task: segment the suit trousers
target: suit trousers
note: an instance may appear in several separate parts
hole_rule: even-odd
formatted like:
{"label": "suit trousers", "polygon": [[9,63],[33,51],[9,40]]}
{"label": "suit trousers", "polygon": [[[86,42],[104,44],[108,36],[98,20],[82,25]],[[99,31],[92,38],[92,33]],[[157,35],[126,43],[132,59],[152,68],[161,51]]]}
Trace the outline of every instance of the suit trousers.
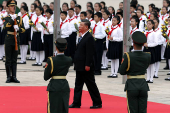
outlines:
{"label": "suit trousers", "polygon": [[53,34],[47,35],[45,33],[44,38],[44,47],[45,55],[45,59],[43,60],[47,61],[48,57],[54,56],[53,55]]}
{"label": "suit trousers", "polygon": [[97,39],[95,42],[95,58],[94,56],[95,60],[95,72],[100,72],[101,74],[101,66],[103,51],[103,39]]}
{"label": "suit trousers", "polygon": [[127,93],[127,101],[128,109],[128,113],[147,113],[147,104],[148,92],[143,90],[128,90]]}
{"label": "suit trousers", "polygon": [[93,105],[101,105],[102,103],[99,91],[97,86],[95,82],[94,71],[76,71],[75,89],[74,90],[74,99],[73,104],[78,105],[76,106],[81,106],[81,101],[82,91],[84,83],[86,84],[88,90],[90,95],[93,102]]}

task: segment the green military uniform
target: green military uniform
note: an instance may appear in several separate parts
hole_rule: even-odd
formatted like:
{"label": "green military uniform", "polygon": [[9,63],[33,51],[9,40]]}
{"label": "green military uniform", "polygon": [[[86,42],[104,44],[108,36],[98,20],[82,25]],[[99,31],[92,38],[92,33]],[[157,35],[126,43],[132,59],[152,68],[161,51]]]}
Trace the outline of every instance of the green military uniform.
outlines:
{"label": "green military uniform", "polygon": [[[19,83],[19,82],[16,78],[17,62],[18,51],[15,47],[16,45],[16,43],[18,48],[19,42],[19,38],[18,33],[21,32],[21,33],[25,32],[24,23],[23,25],[22,17],[18,16],[17,16],[15,20],[13,20],[10,14],[8,15],[10,16],[8,16],[3,19],[4,21],[4,29],[8,30],[7,31],[7,34],[5,38],[5,50],[6,60],[5,65],[6,67],[7,79],[6,83],[13,82]],[[16,34],[17,36],[16,35],[17,42],[16,41],[14,35],[15,34],[14,31],[14,21],[15,21],[18,26],[19,29]],[[16,1],[12,0],[9,0],[7,3],[8,8],[10,6],[14,6],[16,5]],[[11,77],[11,73],[10,75],[11,71],[9,70],[12,70],[12,79]]]}
{"label": "green military uniform", "polygon": [[[146,113],[147,111],[147,101],[149,88],[147,83],[145,79],[145,73],[150,63],[151,56],[150,53],[145,53],[141,50],[134,50],[134,52],[126,53],[124,55],[124,59],[123,57],[122,63],[120,67],[120,74],[123,75],[127,75],[127,79],[125,87],[125,91],[127,92],[127,99],[128,109],[128,113]],[[139,32],[135,32],[132,36],[133,41],[134,43],[140,45],[142,48],[142,43],[143,45],[146,41],[146,37],[143,33]]]}
{"label": "green military uniform", "polygon": [[[45,67],[44,78],[44,80],[48,80],[48,79],[52,78],[49,83],[47,88],[48,94],[48,113],[68,113],[69,104],[69,100],[70,90],[69,85],[66,79],[66,76],[69,70],[69,68],[72,62],[72,60],[71,58],[64,55],[64,53],[62,54],[58,53],[56,57],[50,57],[47,61],[47,63]],[[63,49],[65,50],[67,42],[65,39],[60,38],[56,41],[56,45],[59,50]]]}

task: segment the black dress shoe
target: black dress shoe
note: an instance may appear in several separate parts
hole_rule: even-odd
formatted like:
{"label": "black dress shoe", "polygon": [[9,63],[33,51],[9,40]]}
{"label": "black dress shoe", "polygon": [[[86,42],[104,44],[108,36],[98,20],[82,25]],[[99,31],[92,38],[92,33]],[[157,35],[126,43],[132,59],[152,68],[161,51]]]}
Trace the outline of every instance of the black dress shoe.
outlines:
{"label": "black dress shoe", "polygon": [[167,73],[167,75],[170,75],[170,73]]}
{"label": "black dress shoe", "polygon": [[169,67],[167,66],[164,68],[162,69],[166,70],[169,70]]}
{"label": "black dress shoe", "polygon": [[154,76],[153,78],[160,78],[158,76]]}
{"label": "black dress shoe", "polygon": [[91,106],[90,109],[95,109],[102,108],[102,105],[98,105],[94,106]]}
{"label": "black dress shoe", "polygon": [[11,78],[7,78],[6,83],[10,83],[11,82]]}
{"label": "black dress shoe", "polygon": [[42,66],[42,63],[38,63],[37,67],[38,66]]}
{"label": "black dress shoe", "polygon": [[17,64],[26,64],[26,62],[17,62]]}
{"label": "black dress shoe", "polygon": [[114,76],[111,77],[113,78],[118,78],[118,75]]}
{"label": "black dress shoe", "polygon": [[108,68],[101,68],[101,70],[108,70]]}
{"label": "black dress shoe", "polygon": [[148,83],[151,81],[149,80],[145,81]]}
{"label": "black dress shoe", "polygon": [[36,64],[32,64],[32,66],[38,66],[38,63],[34,63]]}
{"label": "black dress shoe", "polygon": [[3,58],[0,58],[0,61],[3,61]]}
{"label": "black dress shoe", "polygon": [[19,79],[18,81],[17,78],[13,78],[12,76],[11,81],[11,82],[18,83],[20,83]]}
{"label": "black dress shoe", "polygon": [[68,106],[70,107],[68,108],[80,108],[80,106],[74,104],[72,104]]}
{"label": "black dress shoe", "polygon": [[166,81],[170,81],[170,78],[165,78]]}
{"label": "black dress shoe", "polygon": [[111,78],[112,78],[112,74],[106,77]]}

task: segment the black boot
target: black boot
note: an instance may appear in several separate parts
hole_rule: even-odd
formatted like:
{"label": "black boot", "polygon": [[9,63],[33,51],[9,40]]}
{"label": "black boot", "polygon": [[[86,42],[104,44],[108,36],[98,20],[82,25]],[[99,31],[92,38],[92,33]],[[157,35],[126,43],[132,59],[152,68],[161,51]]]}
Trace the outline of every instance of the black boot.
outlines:
{"label": "black boot", "polygon": [[10,83],[11,81],[11,73],[10,66],[6,66],[6,70],[7,78],[6,83]]}
{"label": "black boot", "polygon": [[165,70],[169,70],[169,65],[167,57],[166,60],[166,65],[164,69]]}
{"label": "black boot", "polygon": [[11,82],[19,83],[21,82],[17,80],[16,75],[17,67],[18,66],[14,65],[12,66],[11,67],[12,73],[12,77]]}

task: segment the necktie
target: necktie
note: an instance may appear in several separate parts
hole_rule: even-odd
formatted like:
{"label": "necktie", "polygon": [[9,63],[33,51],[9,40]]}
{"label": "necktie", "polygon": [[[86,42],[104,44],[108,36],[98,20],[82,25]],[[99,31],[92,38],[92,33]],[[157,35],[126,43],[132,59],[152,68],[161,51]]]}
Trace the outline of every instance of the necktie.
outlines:
{"label": "necktie", "polygon": [[162,21],[164,18],[164,16],[162,16]]}
{"label": "necktie", "polygon": [[63,24],[63,22],[61,22],[60,26],[60,30]]}
{"label": "necktie", "polygon": [[38,21],[38,16],[35,22],[35,27]]}
{"label": "necktie", "polygon": [[133,30],[131,30],[130,35],[133,33]]}
{"label": "necktie", "polygon": [[141,17],[140,22],[142,19]]}
{"label": "necktie", "polygon": [[95,30],[97,26],[97,25],[96,23],[93,29],[93,34],[95,34]]}
{"label": "necktie", "polygon": [[48,22],[50,21],[46,21],[46,25],[48,28]]}
{"label": "necktie", "polygon": [[80,38],[79,36],[79,41],[78,41],[79,43],[82,39],[82,35]]}
{"label": "necktie", "polygon": [[122,22],[117,25],[120,27],[121,27]]}
{"label": "necktie", "polygon": [[148,35],[152,32],[147,32],[146,35],[147,39],[148,37]]}
{"label": "necktie", "polygon": [[32,16],[35,14],[31,14],[30,19],[32,19]]}
{"label": "necktie", "polygon": [[79,16],[75,16],[76,20],[78,17]]}
{"label": "necktie", "polygon": [[149,20],[150,18],[150,14],[148,18]]}
{"label": "necktie", "polygon": [[116,29],[118,28],[118,26],[115,28],[112,27],[110,32],[108,34],[108,39],[110,35],[111,37],[112,32]]}
{"label": "necktie", "polygon": [[28,14],[25,14],[21,17],[23,18]]}

